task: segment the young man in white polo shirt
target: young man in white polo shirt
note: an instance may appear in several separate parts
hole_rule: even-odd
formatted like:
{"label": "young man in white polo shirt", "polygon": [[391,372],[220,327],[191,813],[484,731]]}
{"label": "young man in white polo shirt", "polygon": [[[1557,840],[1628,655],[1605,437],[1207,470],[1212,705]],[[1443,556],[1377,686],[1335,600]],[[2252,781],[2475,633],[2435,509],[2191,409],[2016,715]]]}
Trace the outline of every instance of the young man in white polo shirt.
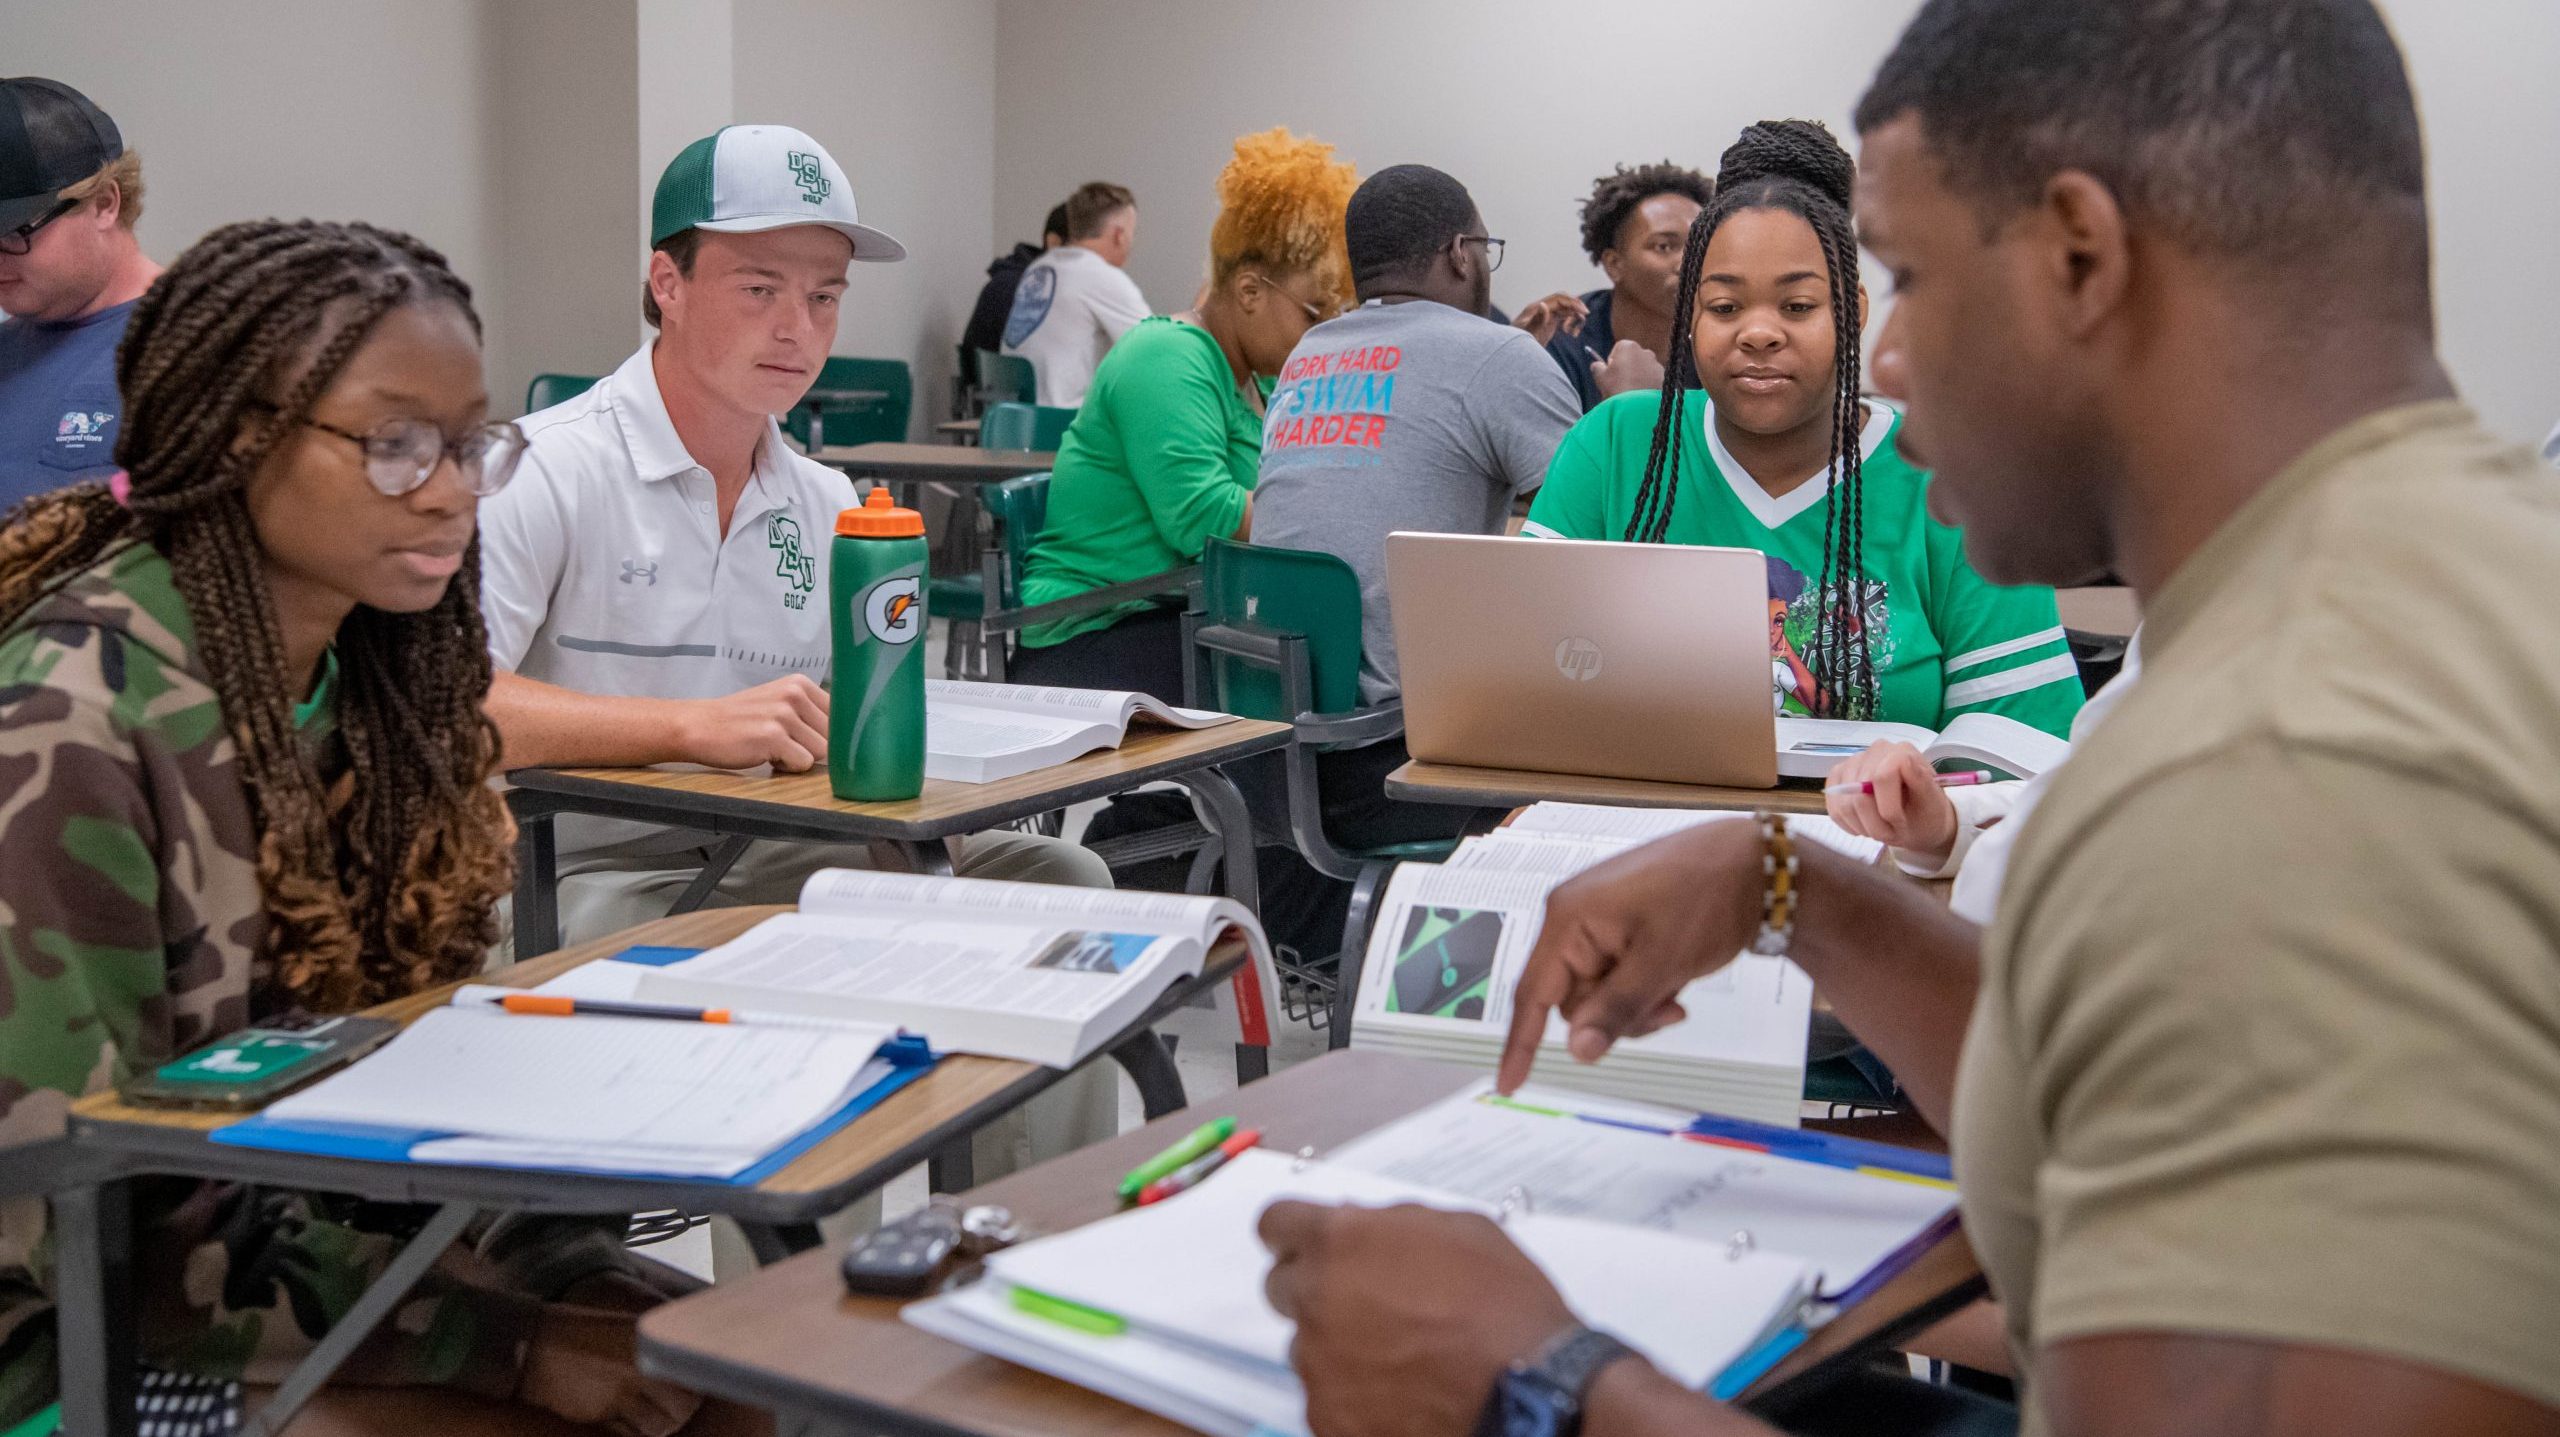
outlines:
{"label": "young man in white polo shirt", "polygon": [[1134,246],[1137,211],[1133,193],[1119,185],[1096,182],[1083,185],[1065,203],[1069,241],[1037,258],[1022,276],[1006,325],[1004,353],[1029,358],[1035,367],[1038,404],[1055,407],[1079,407],[1103,358],[1120,337],[1152,313],[1142,293],[1124,270]]}
{"label": "young man in white polo shirt", "polygon": [[[906,252],[893,237],[858,222],[852,190],[835,161],[807,134],[781,126],[732,126],[685,149],[656,189],[643,313],[660,334],[585,394],[520,421],[530,441],[513,484],[482,511],[483,607],[496,672],[488,705],[511,766],[692,764],[799,771],[824,763],[829,660],[828,545],[836,514],[857,501],[850,480],[788,448],[774,419],[802,399],[835,341],[848,261],[895,262]],[[596,938],[664,914],[709,854],[711,835],[613,820],[559,820],[559,921],[564,942]],[[1000,831],[957,842],[954,867],[966,876],[1110,887],[1108,867],[1089,850],[1054,838]],[[752,844],[717,888],[713,903],[793,902],[806,875],[823,866],[869,866],[860,846]],[[1075,1121],[1035,1121],[1043,1151],[1109,1136],[1117,1123],[1112,1081],[1107,1067],[1060,1088],[1079,1101]]]}

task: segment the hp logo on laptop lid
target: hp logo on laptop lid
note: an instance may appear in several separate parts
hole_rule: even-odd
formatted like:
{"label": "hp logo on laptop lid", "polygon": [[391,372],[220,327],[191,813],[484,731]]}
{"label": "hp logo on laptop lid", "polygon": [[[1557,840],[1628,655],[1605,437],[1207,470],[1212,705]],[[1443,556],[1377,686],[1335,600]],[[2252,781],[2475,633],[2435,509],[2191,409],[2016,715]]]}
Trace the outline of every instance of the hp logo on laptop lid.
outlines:
{"label": "hp logo on laptop lid", "polygon": [[1586,638],[1568,637],[1559,642],[1554,652],[1555,666],[1568,680],[1586,682],[1597,678],[1602,670],[1603,655],[1598,643]]}

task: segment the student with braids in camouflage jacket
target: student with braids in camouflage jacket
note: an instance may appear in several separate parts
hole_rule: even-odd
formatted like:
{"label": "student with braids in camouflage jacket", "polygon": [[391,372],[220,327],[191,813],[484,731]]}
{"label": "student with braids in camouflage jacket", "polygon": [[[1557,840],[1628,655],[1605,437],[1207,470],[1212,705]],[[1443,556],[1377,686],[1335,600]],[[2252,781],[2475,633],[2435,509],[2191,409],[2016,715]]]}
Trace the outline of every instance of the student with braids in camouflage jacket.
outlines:
{"label": "student with braids in camouflage jacket", "polygon": [[[29,500],[0,529],[0,904],[0,1152],[58,1138],[73,1099],[289,1009],[340,1013],[476,973],[495,935],[492,908],[511,883],[511,823],[490,785],[499,739],[481,711],[491,674],[478,606],[477,503],[509,479],[521,437],[490,420],[471,296],[440,255],[411,238],[363,225],[265,221],[219,228],[183,255],[139,302],[118,357],[123,475]],[[343,1372],[358,1382],[443,1385],[465,1393],[325,1393],[344,1422],[387,1430],[434,1423],[449,1433],[532,1417],[523,1404],[653,1437],[694,1418],[700,1400],[629,1368],[629,1315],[675,1287],[627,1258],[612,1232],[553,1223],[484,1234],[476,1250],[458,1249]],[[274,1380],[317,1338],[424,1217],[424,1211],[228,1185],[143,1183],[135,1199],[145,1376],[235,1407],[239,1380]],[[0,1203],[0,1430],[53,1400],[55,1356],[43,1203]]]}
{"label": "student with braids in camouflage jacket", "polygon": [[1671,347],[1673,373],[1661,390],[1607,399],[1566,434],[1523,530],[1536,536],[1735,546],[1763,551],[1769,567],[1773,705],[1787,715],[1900,722],[1936,729],[1966,712],[1992,712],[2062,736],[2083,695],[2049,588],[1995,588],[1970,566],[1956,530],[1927,514],[1928,476],[1900,451],[1900,411],[1860,392],[1860,333],[1867,308],[1850,214],[1853,162],[1823,125],[1795,120],[1754,123],[1723,155],[1712,198],[1696,215],[1682,263]]}

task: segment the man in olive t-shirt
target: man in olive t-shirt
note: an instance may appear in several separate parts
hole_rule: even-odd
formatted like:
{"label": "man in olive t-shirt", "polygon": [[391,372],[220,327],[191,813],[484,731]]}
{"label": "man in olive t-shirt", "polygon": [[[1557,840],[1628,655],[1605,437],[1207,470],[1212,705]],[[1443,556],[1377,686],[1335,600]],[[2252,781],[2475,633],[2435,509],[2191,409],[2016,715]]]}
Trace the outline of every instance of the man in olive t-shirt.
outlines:
{"label": "man in olive t-shirt", "polygon": [[[1906,446],[1937,474],[1931,495],[1988,579],[2071,584],[2113,568],[2143,597],[2142,683],[2088,735],[2027,818],[1988,937],[1893,876],[1745,823],[1699,825],[1557,888],[1516,992],[1502,1086],[1526,1079],[1552,1011],[1581,1059],[1678,1018],[1678,991],[1749,943],[1792,956],[1954,1147],[1967,1229],[2007,1321],[2029,1434],[2560,1434],[2560,593],[2560,493],[2525,451],[2484,434],[2434,355],[2422,149],[2405,67],[2373,0],[1927,0],[1858,109],[1860,238],[1897,280],[1872,372],[1907,407]],[[1600,1437],[1769,1432],[1584,1329],[1553,1288],[1491,1224],[1412,1209],[1356,1213],[1280,1203],[1261,1219],[1313,1429],[1330,1437],[1453,1437],[1486,1420]],[[1862,1413],[1793,1411],[1799,1430],[1906,1430],[1871,1390]]]}

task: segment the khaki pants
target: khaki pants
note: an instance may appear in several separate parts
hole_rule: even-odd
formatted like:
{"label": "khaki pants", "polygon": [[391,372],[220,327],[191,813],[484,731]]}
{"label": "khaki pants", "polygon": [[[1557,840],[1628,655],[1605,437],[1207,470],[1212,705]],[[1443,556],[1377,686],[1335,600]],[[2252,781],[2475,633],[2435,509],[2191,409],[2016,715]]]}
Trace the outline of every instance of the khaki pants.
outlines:
{"label": "khaki pants", "polygon": [[[1115,1062],[1099,1055],[1018,1110],[980,1129],[972,1138],[974,1178],[982,1183],[1117,1134],[1120,1083]],[[557,905],[563,946],[609,935],[665,915],[709,854],[706,850],[635,855],[609,849],[561,857]],[[1090,850],[1058,838],[998,830],[963,838],[955,868],[959,876],[1104,888],[1113,886],[1108,866]],[[759,841],[747,847],[703,906],[714,907],[796,902],[805,879],[822,867],[872,868],[866,846]],[[830,1241],[844,1241],[879,1224],[881,1202],[875,1193],[820,1224]],[[728,1279],[754,1269],[742,1239],[723,1221],[714,1225],[715,1278]]]}

